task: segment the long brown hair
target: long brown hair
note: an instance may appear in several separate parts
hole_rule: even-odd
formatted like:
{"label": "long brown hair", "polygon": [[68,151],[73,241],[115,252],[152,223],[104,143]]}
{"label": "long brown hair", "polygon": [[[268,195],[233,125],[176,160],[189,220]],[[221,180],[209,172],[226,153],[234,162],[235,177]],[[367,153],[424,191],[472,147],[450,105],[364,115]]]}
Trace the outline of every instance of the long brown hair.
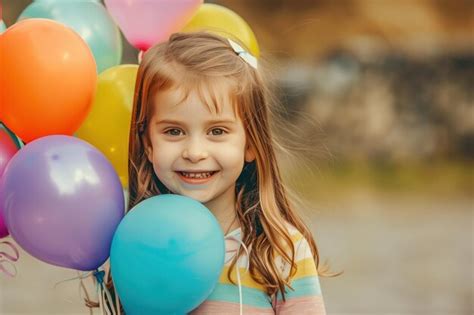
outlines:
{"label": "long brown hair", "polygon": [[[219,109],[219,97],[229,97],[246,130],[247,141],[255,153],[256,159],[249,163],[245,162],[244,168],[236,183],[237,216],[242,228],[243,242],[248,248],[252,248],[249,259],[251,276],[257,282],[264,286],[269,297],[280,291],[285,299],[285,285],[289,286],[289,278],[283,279],[275,264],[275,259],[278,254],[291,266],[290,277],[296,273],[295,252],[286,223],[293,225],[309,242],[320,276],[333,276],[320,268],[318,248],[310,231],[298,215],[289,199],[288,189],[283,183],[274,149],[279,146],[271,130],[272,104],[274,99],[261,70],[256,70],[239,57],[223,37],[204,32],[195,33],[174,33],[167,42],[156,45],[145,53],[138,71],[136,84],[129,141],[129,210],[143,200],[152,196],[170,192],[158,179],[146,155],[146,150],[149,145],[148,130],[148,117],[153,97],[159,91],[174,88],[184,91],[185,98],[192,91],[198,91],[204,103]],[[231,88],[225,91],[231,95],[223,95],[219,83],[224,80],[230,83]],[[228,275],[229,280],[235,283],[231,278],[231,271],[242,252],[233,259]]]}

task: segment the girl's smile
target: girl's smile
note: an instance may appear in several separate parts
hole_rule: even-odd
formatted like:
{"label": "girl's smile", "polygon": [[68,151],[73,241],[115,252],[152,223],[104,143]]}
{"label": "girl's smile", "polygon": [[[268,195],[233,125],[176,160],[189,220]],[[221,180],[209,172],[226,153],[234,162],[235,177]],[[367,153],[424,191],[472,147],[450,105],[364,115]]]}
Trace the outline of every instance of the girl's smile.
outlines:
{"label": "girl's smile", "polygon": [[218,171],[205,172],[207,171],[191,172],[185,172],[179,171],[175,173],[177,173],[183,181],[189,184],[197,185],[204,184],[212,180],[215,176],[217,172]]}

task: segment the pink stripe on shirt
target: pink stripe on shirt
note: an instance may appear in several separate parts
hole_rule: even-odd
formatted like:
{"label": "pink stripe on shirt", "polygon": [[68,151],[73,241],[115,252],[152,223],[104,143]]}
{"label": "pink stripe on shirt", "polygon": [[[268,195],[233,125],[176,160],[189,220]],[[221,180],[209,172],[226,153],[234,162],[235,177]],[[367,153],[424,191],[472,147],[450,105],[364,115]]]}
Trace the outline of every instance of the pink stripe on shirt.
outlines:
{"label": "pink stripe on shirt", "polygon": [[290,299],[285,302],[281,301],[278,301],[276,309],[276,315],[281,314],[287,314],[310,315],[326,315],[324,303],[322,296],[307,296],[303,297],[294,298]]}
{"label": "pink stripe on shirt", "polygon": [[[240,310],[239,304],[235,303],[219,301],[207,301],[191,312],[188,314],[193,315],[212,315],[235,314],[239,314]],[[252,307],[247,305],[243,305],[243,314],[248,315],[273,315],[275,314],[271,308],[261,309],[263,308]]]}

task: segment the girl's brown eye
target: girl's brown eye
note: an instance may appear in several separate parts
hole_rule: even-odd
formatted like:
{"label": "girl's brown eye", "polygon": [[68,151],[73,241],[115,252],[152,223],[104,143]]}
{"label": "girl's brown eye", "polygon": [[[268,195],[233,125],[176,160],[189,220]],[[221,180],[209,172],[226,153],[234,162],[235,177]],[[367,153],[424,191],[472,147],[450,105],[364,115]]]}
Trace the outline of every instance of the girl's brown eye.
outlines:
{"label": "girl's brown eye", "polygon": [[[225,132],[226,131],[221,128],[215,128],[211,130],[212,134],[213,135],[217,136],[219,135],[223,135]],[[213,132],[217,130],[219,132],[215,133],[217,132]]]}
{"label": "girl's brown eye", "polygon": [[174,136],[179,136],[181,131],[181,130],[174,128],[172,129],[168,129],[170,130],[165,131],[165,135],[166,134]]}

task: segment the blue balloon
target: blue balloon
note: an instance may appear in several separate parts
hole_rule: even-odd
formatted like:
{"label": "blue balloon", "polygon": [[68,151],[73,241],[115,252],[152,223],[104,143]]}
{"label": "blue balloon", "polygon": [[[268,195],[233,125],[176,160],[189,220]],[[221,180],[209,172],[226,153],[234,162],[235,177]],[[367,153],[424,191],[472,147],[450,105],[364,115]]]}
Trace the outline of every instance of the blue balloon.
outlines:
{"label": "blue balloon", "polygon": [[201,304],[212,292],[220,276],[224,265],[225,245],[224,236],[219,224],[211,212],[199,202],[191,198],[179,195],[166,194],[149,198],[141,202],[130,211],[121,222],[114,235],[111,250],[111,271],[117,291],[127,314],[186,314]]}
{"label": "blue balloon", "polygon": [[4,20],[0,20],[0,34],[4,32],[3,31],[7,30],[6,29],[6,27],[3,21]]}
{"label": "blue balloon", "polygon": [[70,27],[75,31],[86,41],[94,56],[97,66],[98,73],[109,68],[120,64],[122,56],[122,41],[120,32],[109,13],[101,3],[91,0],[78,0],[74,1],[56,0],[40,0],[32,3],[23,11],[18,20],[30,18],[44,18],[54,20],[64,24]]}

